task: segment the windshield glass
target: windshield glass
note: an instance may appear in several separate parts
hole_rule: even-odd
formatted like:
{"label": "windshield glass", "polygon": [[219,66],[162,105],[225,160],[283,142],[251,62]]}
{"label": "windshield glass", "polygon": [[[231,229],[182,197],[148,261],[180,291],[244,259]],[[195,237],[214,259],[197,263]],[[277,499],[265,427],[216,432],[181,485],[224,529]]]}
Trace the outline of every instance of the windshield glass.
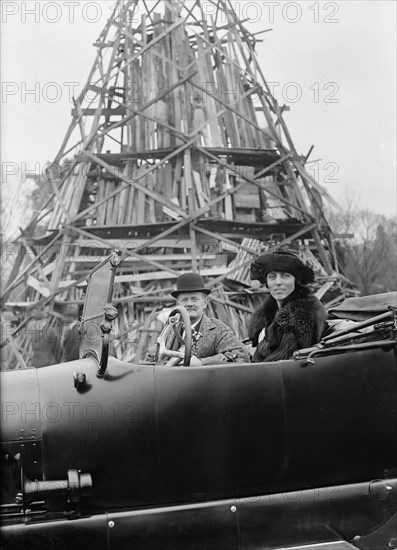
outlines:
{"label": "windshield glass", "polygon": [[101,355],[102,341],[102,332],[100,326],[103,319],[104,309],[107,303],[111,303],[113,290],[114,274],[116,265],[114,253],[111,256],[102,262],[95,268],[90,273],[87,278],[87,288],[83,313],[80,326],[81,334],[80,357],[84,357],[88,350],[94,350],[99,360]]}

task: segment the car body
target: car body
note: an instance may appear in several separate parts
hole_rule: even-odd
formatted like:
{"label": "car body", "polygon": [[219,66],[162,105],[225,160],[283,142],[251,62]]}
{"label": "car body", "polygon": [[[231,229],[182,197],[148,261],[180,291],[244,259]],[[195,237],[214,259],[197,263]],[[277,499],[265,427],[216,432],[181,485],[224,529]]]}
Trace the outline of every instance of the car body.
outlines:
{"label": "car body", "polygon": [[93,352],[78,360],[37,369],[2,372],[2,438],[3,460],[2,548],[6,550],[26,548],[169,549],[294,549],[327,550],[396,548],[397,494],[397,377],[396,344],[391,330],[389,337],[367,343],[316,350],[290,360],[270,363],[235,363],[198,367],[170,367],[147,363],[126,363],[110,357],[103,363]]}

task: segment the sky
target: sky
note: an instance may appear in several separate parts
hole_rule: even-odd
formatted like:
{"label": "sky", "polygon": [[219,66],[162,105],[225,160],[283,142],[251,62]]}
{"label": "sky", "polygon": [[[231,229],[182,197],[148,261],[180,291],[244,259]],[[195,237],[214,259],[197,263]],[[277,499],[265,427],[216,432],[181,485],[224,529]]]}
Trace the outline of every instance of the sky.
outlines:
{"label": "sky", "polygon": [[[263,42],[257,43],[258,60],[264,75],[280,104],[289,107],[285,119],[298,153],[305,156],[314,145],[308,170],[342,206],[348,195],[352,196],[359,206],[389,216],[396,216],[396,3],[392,0],[347,0],[336,2],[246,0],[232,3],[240,19],[246,19],[246,28],[257,35]],[[77,95],[86,82],[96,54],[93,44],[113,10],[114,1],[2,1],[1,5],[1,71],[2,89],[1,110],[2,120],[1,139],[2,195],[7,185],[21,181],[25,184],[27,174],[39,171],[56,156],[71,120],[72,94]],[[213,8],[203,0],[208,10]]]}

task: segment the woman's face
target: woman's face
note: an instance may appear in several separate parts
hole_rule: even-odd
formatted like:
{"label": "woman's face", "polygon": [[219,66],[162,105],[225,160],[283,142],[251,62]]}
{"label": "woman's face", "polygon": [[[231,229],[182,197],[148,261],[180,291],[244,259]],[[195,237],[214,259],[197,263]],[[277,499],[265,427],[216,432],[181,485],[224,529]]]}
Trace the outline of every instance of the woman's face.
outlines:
{"label": "woman's face", "polygon": [[295,277],[291,274],[286,272],[276,271],[272,271],[267,274],[267,285],[269,289],[270,293],[273,297],[280,304],[294,291],[295,287]]}

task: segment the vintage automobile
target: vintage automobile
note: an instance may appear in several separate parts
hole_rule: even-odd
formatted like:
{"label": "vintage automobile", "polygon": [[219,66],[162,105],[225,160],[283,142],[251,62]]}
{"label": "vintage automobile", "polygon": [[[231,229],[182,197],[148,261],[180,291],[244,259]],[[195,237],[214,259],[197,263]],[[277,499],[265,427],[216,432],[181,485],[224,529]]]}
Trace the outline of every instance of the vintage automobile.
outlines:
{"label": "vintage automobile", "polygon": [[[391,550],[397,547],[397,414],[396,307],[381,303],[375,316],[362,308],[365,298],[349,299],[350,315],[355,308],[363,320],[329,334],[315,347],[297,352],[294,359],[271,363],[225,364],[202,367],[189,367],[191,342],[186,342],[183,366],[124,363],[108,355],[109,333],[117,311],[111,304],[113,280],[119,257],[114,253],[90,273],[81,327],[80,360],[46,367],[1,373],[2,407],[2,550],[23,549],[224,549]],[[175,317],[185,313],[178,307],[171,315],[170,328],[177,331]]]}

